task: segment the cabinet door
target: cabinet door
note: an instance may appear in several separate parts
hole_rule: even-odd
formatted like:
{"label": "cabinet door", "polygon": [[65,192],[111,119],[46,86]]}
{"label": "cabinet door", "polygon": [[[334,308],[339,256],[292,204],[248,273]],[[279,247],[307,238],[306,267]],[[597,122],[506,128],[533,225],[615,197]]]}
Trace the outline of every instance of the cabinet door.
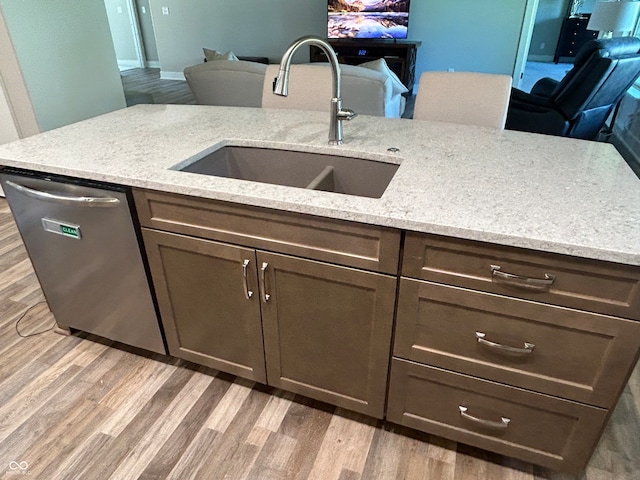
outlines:
{"label": "cabinet door", "polygon": [[262,332],[254,250],[185,236],[143,229],[143,235],[169,349],[171,355],[257,381],[266,383]]}
{"label": "cabinet door", "polygon": [[382,419],[388,370],[396,281],[394,277],[258,251],[258,265],[261,282],[261,297],[268,381],[271,385]]}

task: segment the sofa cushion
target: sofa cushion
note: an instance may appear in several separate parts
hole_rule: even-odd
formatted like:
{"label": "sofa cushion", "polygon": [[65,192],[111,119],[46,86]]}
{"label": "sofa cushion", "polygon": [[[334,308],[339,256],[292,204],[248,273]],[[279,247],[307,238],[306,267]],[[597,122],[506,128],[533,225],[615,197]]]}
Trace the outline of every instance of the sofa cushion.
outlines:
{"label": "sofa cushion", "polygon": [[[328,64],[324,63],[290,65],[289,97],[280,97],[273,94],[273,82],[279,71],[279,65],[269,65],[266,71],[263,92],[262,106],[266,108],[277,108],[322,111],[329,111],[332,94],[332,74]],[[371,115],[391,117],[400,117],[404,111],[405,101],[404,97],[393,92],[391,77],[374,70],[351,65],[341,65],[341,94],[344,108],[350,108],[362,115]]]}
{"label": "sofa cushion", "polygon": [[395,94],[402,94],[408,92],[408,90],[404,84],[400,80],[396,74],[388,67],[388,65],[384,59],[381,58],[376,60],[359,64],[358,66],[376,71],[388,76],[392,80],[393,92]]}
{"label": "sofa cushion", "polygon": [[224,60],[237,61],[238,59],[234,53],[230,51],[223,53],[211,49],[203,48],[204,55],[207,62],[219,60]]}

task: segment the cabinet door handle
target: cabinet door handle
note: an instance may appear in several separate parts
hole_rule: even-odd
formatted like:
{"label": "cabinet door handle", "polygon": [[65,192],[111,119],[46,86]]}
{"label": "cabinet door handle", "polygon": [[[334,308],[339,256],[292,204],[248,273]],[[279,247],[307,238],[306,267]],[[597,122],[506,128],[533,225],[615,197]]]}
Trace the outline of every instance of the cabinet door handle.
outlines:
{"label": "cabinet door handle", "polygon": [[532,354],[535,348],[535,344],[527,342],[524,342],[524,347],[514,347],[490,341],[485,338],[486,334],[485,333],[476,331],[475,333],[476,337],[478,343],[494,349],[514,354]]}
{"label": "cabinet door handle", "polygon": [[268,263],[267,262],[263,262],[261,267],[260,278],[261,282],[262,298],[265,303],[269,301],[271,297],[271,295],[267,293],[266,286],[266,282],[265,273],[268,267]]}
{"label": "cabinet door handle", "polygon": [[511,419],[501,416],[501,420],[499,422],[490,420],[482,419],[478,417],[472,415],[468,413],[468,408],[464,406],[459,405],[460,416],[465,419],[488,428],[499,429],[503,430],[509,427]]}
{"label": "cabinet door handle", "polygon": [[248,277],[247,273],[248,267],[250,263],[250,260],[246,259],[243,262],[242,267],[243,285],[245,298],[249,300],[252,297],[253,293],[249,288],[248,281]]}
{"label": "cabinet door handle", "polygon": [[545,273],[543,279],[534,278],[507,273],[502,271],[500,265],[491,265],[492,275],[492,281],[496,283],[501,283],[520,288],[526,290],[540,292],[544,292],[548,291],[555,280],[555,275],[551,274]]}

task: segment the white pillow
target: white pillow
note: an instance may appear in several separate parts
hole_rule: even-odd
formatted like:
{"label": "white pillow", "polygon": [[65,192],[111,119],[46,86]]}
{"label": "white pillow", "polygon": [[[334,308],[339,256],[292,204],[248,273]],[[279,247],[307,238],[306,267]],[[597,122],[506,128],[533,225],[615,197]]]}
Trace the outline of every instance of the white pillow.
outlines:
{"label": "white pillow", "polygon": [[214,50],[203,48],[204,55],[207,61],[224,60],[233,60],[235,61],[239,59],[230,51],[223,53]]}
{"label": "white pillow", "polygon": [[394,95],[408,92],[408,90],[404,84],[400,80],[397,76],[388,66],[386,61],[382,58],[376,60],[360,64],[358,66],[370,69],[382,73],[386,75],[392,80],[393,92]]}

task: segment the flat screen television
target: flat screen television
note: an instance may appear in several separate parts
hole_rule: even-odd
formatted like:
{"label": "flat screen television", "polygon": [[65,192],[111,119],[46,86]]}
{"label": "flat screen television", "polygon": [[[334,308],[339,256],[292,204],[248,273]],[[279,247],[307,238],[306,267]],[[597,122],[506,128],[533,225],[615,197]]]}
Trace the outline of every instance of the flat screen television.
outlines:
{"label": "flat screen television", "polygon": [[381,39],[406,39],[407,35],[409,16],[409,8],[410,0],[328,0],[328,38],[358,38]]}

